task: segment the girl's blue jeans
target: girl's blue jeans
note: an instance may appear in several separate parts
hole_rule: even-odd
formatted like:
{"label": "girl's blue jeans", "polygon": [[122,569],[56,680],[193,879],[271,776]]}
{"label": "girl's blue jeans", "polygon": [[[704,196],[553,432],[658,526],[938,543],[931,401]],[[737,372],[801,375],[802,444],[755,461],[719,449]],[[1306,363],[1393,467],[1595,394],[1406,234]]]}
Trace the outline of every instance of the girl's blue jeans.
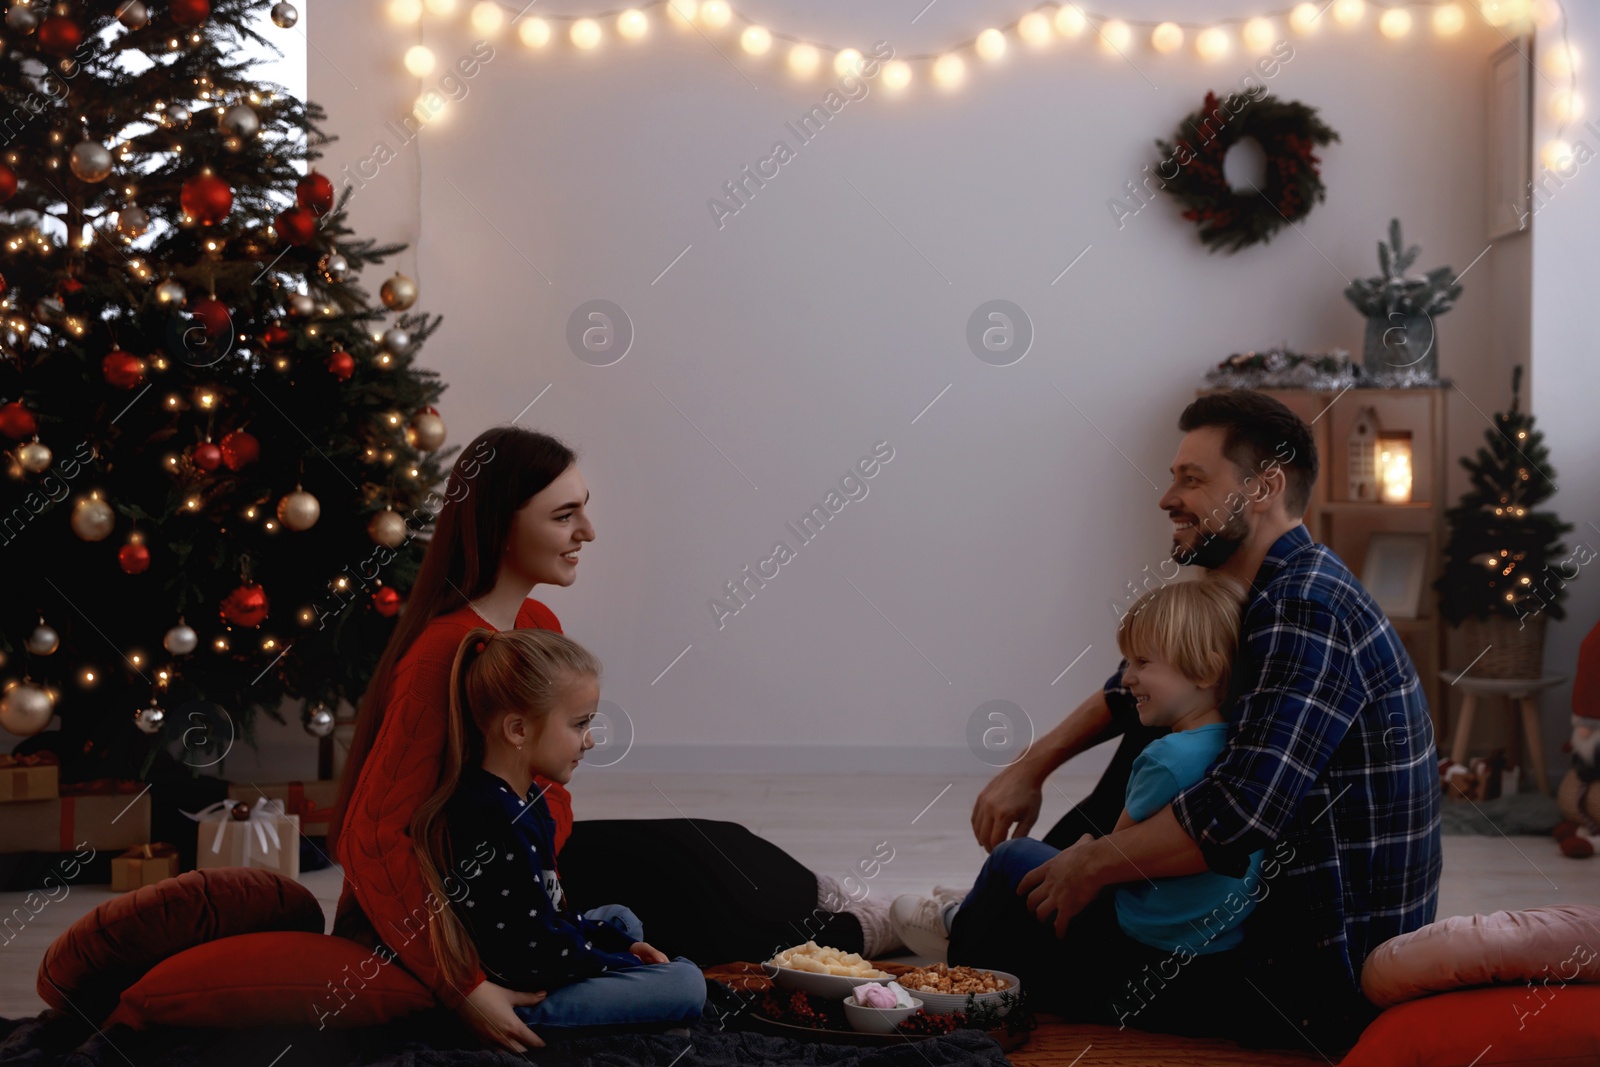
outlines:
{"label": "girl's blue jeans", "polygon": [[[641,964],[637,967],[617,970],[552,990],[541,1004],[515,1007],[516,1015],[542,1036],[599,1027],[660,1024],[685,1025],[701,1017],[707,990],[702,972],[692,961],[680,956],[666,964]],[[584,913],[587,918],[610,923],[630,935],[632,941],[644,941],[641,921],[623,905],[606,905]]]}

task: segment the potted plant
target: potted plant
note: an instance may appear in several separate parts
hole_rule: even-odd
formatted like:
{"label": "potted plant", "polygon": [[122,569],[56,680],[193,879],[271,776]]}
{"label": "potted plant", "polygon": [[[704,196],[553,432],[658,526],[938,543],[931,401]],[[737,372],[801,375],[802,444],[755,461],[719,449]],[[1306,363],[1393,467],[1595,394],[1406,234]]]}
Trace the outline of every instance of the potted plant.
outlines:
{"label": "potted plant", "polygon": [[1420,246],[1403,247],[1400,224],[1397,217],[1390,222],[1388,243],[1378,243],[1378,256],[1382,275],[1353,281],[1343,293],[1367,319],[1363,351],[1363,371],[1380,378],[1406,371],[1410,377],[1437,380],[1438,346],[1434,318],[1449,310],[1462,291],[1452,268],[1445,266],[1429,271],[1421,278],[1410,278],[1405,275],[1420,254]]}
{"label": "potted plant", "polygon": [[1479,677],[1535,679],[1541,676],[1546,616],[1563,618],[1567,582],[1576,576],[1576,565],[1557,538],[1574,528],[1552,512],[1534,510],[1554,492],[1554,475],[1541,432],[1534,428],[1534,416],[1518,411],[1522,367],[1514,367],[1510,410],[1497,414],[1475,459],[1461,457],[1460,462],[1470,472],[1472,487],[1446,515],[1451,528],[1443,574],[1434,584],[1443,618],[1463,628],[1471,656],[1488,649],[1470,668]]}

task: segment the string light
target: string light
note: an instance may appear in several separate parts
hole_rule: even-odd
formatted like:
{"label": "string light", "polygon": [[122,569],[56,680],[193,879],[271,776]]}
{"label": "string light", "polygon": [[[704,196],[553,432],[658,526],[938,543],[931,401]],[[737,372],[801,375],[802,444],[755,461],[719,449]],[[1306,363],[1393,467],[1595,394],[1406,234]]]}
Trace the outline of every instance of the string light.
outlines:
{"label": "string light", "polygon": [[1272,20],[1264,17],[1256,17],[1247,21],[1241,30],[1241,36],[1247,48],[1253,53],[1263,53],[1269,50],[1277,37],[1277,31]]}
{"label": "string light", "polygon": [[732,17],[731,7],[723,0],[706,0],[699,8],[699,20],[706,27],[712,29],[719,29],[727,25]]}
{"label": "string light", "polygon": [[1210,60],[1217,59],[1227,54],[1231,47],[1230,41],[1226,31],[1218,27],[1212,27],[1202,31],[1196,38],[1196,51],[1203,59]]}
{"label": "string light", "polygon": [[1077,38],[1082,35],[1088,25],[1087,18],[1081,10],[1072,3],[1067,3],[1057,10],[1054,20],[1056,31],[1069,39]]}
{"label": "string light", "polygon": [[1129,24],[1119,19],[1111,19],[1101,25],[1099,33],[1099,44],[1102,51],[1109,54],[1118,55],[1125,53],[1131,43],[1132,31]]}
{"label": "string light", "polygon": [[1407,11],[1400,8],[1391,8],[1383,13],[1379,20],[1379,30],[1386,38],[1395,39],[1407,36],[1412,28],[1412,15]]}
{"label": "string light", "polygon": [[593,18],[582,18],[573,22],[570,29],[570,38],[573,44],[581,50],[591,50],[598,46],[602,38],[602,31],[599,25]]}
{"label": "string light", "polygon": [[548,44],[551,38],[551,30],[549,24],[543,18],[531,17],[522,20],[519,24],[518,34],[523,44],[531,48],[541,48]]}
{"label": "string light", "polygon": [[952,89],[960,85],[965,75],[965,63],[958,55],[951,53],[942,56],[933,64],[932,73],[935,83],[943,88]]}
{"label": "string light", "polygon": [[1184,39],[1184,31],[1177,23],[1169,21],[1160,24],[1152,31],[1151,44],[1156,51],[1165,54],[1169,54],[1182,47]]}
{"label": "string light", "polygon": [[429,13],[438,16],[447,16],[455,12],[457,5],[456,0],[425,0],[425,5]]}
{"label": "string light", "polygon": [[835,73],[841,76],[859,76],[864,66],[863,55],[855,48],[844,48],[836,54],[834,65]]}
{"label": "string light", "polygon": [[637,9],[627,9],[617,17],[617,29],[619,36],[629,40],[636,40],[641,39],[647,35],[649,28],[649,21],[643,12]]}
{"label": "string light", "polygon": [[666,9],[671,20],[682,26],[691,26],[696,16],[698,5],[697,0],[669,0]]}
{"label": "string light", "polygon": [[1332,10],[1333,17],[1340,25],[1348,28],[1359,24],[1363,19],[1365,12],[1365,0],[1336,0]]}
{"label": "string light", "polygon": [[419,44],[408,48],[404,56],[404,64],[408,72],[417,77],[425,77],[435,69],[436,59],[433,53],[427,46]]}
{"label": "string light", "polygon": [[1557,123],[1564,124],[1576,121],[1584,114],[1584,101],[1581,95],[1571,89],[1558,89],[1550,95],[1548,106],[1552,117]]}
{"label": "string light", "polygon": [[390,0],[387,6],[388,15],[391,20],[397,24],[406,25],[414,24],[420,20],[423,12],[421,0]]}
{"label": "string light", "polygon": [[792,73],[799,77],[808,78],[813,75],[820,65],[820,52],[815,46],[802,42],[792,46],[787,56],[787,63]]}
{"label": "string light", "polygon": [[770,50],[772,43],[772,34],[765,28],[758,25],[751,25],[746,28],[741,35],[741,46],[746,53],[757,56],[766,54]]}
{"label": "string light", "polygon": [[891,60],[883,66],[881,75],[886,89],[895,92],[903,90],[912,81],[912,70],[909,64],[902,60]]}
{"label": "string light", "polygon": [[1042,47],[1050,42],[1052,36],[1049,19],[1041,12],[1035,11],[1022,16],[1017,25],[1017,31],[1019,38],[1034,48]]}
{"label": "string light", "polygon": [[1321,29],[1320,21],[1322,10],[1317,4],[1306,2],[1301,2],[1290,12],[1289,21],[1291,28],[1297,33],[1303,35],[1310,35]]}
{"label": "string light", "polygon": [[504,9],[495,0],[482,0],[472,8],[471,23],[476,32],[486,37],[496,36],[503,27],[505,16]]}
{"label": "string light", "polygon": [[1004,56],[1007,46],[1005,35],[998,29],[990,28],[984,30],[978,34],[974,47],[976,54],[981,58],[987,61],[995,61]]}

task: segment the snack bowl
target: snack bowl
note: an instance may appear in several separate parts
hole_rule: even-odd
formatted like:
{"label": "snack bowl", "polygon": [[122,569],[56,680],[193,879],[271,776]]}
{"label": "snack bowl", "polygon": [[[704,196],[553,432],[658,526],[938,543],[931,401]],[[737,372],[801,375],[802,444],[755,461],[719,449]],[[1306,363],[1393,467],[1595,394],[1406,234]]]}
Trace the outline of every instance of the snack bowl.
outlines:
{"label": "snack bowl", "polygon": [[[954,994],[930,992],[907,987],[907,993],[914,998],[921,999],[928,1014],[951,1014],[966,1011],[968,994]],[[989,972],[1006,983],[1005,989],[993,992],[972,994],[974,1005],[981,1006],[995,1002],[1007,994],[1015,995],[1021,991],[1020,981],[1015,975],[989,968],[977,968]],[[1009,1008],[1000,1014],[1007,1014]]]}
{"label": "snack bowl", "polygon": [[[852,996],[843,1000],[845,1015],[851,1027],[858,1032],[880,1034],[897,1034],[899,1024],[923,1008],[924,1002],[913,995],[910,1007],[878,1008],[857,1005]],[[863,984],[863,980],[855,980],[856,985]]]}
{"label": "snack bowl", "polygon": [[892,975],[886,974],[881,978],[870,978],[828,974],[782,967],[769,963],[762,963],[763,969],[776,985],[787,991],[802,991],[809,995],[828,1000],[842,1001],[849,997],[856,986],[864,984],[886,984],[894,980]]}

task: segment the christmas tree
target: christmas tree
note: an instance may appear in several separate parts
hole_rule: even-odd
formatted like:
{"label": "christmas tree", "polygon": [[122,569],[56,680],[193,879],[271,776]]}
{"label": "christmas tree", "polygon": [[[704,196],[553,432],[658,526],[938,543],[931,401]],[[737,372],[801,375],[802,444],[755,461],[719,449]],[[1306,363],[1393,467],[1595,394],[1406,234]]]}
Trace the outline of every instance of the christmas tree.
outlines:
{"label": "christmas tree", "polygon": [[1480,447],[1474,460],[1463,456],[1460,461],[1470,474],[1472,487],[1447,514],[1451,527],[1443,575],[1436,581],[1442,615],[1454,625],[1468,618],[1486,619],[1492,615],[1520,618],[1547,611],[1556,619],[1564,618],[1565,583],[1576,574],[1561,575],[1566,548],[1556,540],[1573,526],[1560,521],[1554,513],[1534,510],[1554,492],[1554,475],[1542,433],[1534,428],[1534,416],[1519,411],[1521,367],[1514,367],[1510,410],[1495,415],[1493,428],[1485,431],[1486,447]]}
{"label": "christmas tree", "polygon": [[[326,737],[340,701],[356,702],[368,681],[423,552],[415,537],[441,505],[444,426],[432,406],[445,387],[412,361],[439,318],[411,311],[417,287],[398,273],[382,284],[380,307],[357,282],[359,273],[404,248],[355,239],[345,221],[348,199],[309,166],[320,156],[322,109],[250,77],[247,41],[273,49],[261,0],[75,0],[51,5],[9,4],[0,51],[0,241],[0,442],[10,477],[0,480],[0,685],[0,726],[60,755],[63,780],[149,776],[157,759],[210,767],[236,739],[251,740],[259,711],[283,722],[282,704],[297,700],[308,731]],[[280,31],[299,17],[289,2],[269,7]]]}

